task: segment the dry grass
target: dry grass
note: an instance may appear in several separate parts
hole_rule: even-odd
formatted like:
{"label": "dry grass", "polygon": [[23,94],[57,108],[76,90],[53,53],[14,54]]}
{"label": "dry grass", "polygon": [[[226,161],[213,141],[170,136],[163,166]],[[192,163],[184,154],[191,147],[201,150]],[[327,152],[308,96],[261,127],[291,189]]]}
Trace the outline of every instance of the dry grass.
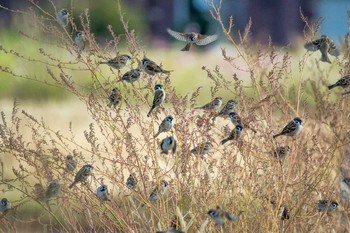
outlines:
{"label": "dry grass", "polygon": [[[168,229],[175,215],[179,220],[179,228],[187,232],[349,232],[348,188],[344,185],[339,189],[340,179],[348,175],[349,157],[348,153],[349,95],[342,96],[339,90],[328,91],[326,86],[338,78],[330,77],[333,72],[339,73],[338,77],[349,73],[349,47],[343,48],[341,59],[333,59],[333,64],[325,64],[313,59],[317,54],[305,53],[300,57],[293,57],[288,48],[264,47],[249,42],[249,27],[235,39],[231,36],[235,34],[231,17],[228,29],[222,24],[228,20],[220,18],[220,7],[210,2],[213,18],[220,24],[225,35],[230,44],[222,48],[222,61],[193,68],[199,71],[193,75],[207,76],[191,90],[181,91],[174,88],[181,78],[177,62],[164,62],[164,69],[177,69],[172,74],[152,78],[144,74],[140,81],[132,85],[116,82],[126,69],[121,72],[97,66],[98,61],[113,57],[115,52],[123,54],[118,45],[122,39],[126,44],[133,61],[127,66],[135,68],[146,54],[137,35],[121,17],[125,31],[124,37],[114,35],[111,28],[113,39],[104,46],[97,44],[89,28],[87,11],[82,14],[83,27],[89,46],[77,60],[77,50],[73,45],[70,30],[57,27],[54,21],[54,14],[45,11],[33,2],[33,10],[21,13],[32,17],[32,26],[52,37],[50,42],[58,47],[46,50],[45,42],[36,56],[2,47],[1,51],[29,64],[38,64],[50,79],[45,81],[38,76],[19,74],[17,70],[2,66],[2,71],[20,79],[27,79],[62,88],[75,96],[80,102],[78,107],[70,109],[81,114],[88,114],[92,122],[85,130],[68,125],[59,130],[52,120],[33,116],[30,110],[15,103],[8,115],[3,112],[0,127],[1,148],[1,186],[3,193],[13,204],[13,208],[0,217],[1,232],[21,231],[22,226],[31,224],[34,232],[154,232],[160,229]],[[256,134],[246,128],[240,140],[220,145],[220,141],[227,136],[233,127],[229,120],[222,118],[212,119],[213,114],[193,109],[219,95],[233,96],[239,101],[237,111],[245,122],[257,130]],[[154,140],[153,135],[162,119],[171,114],[175,119],[175,126],[169,134],[176,138],[178,145],[176,154],[160,154],[159,142],[166,136],[165,132]],[[67,189],[76,174],[65,171],[65,156],[74,153],[78,160],[78,169],[85,164],[92,164],[95,168],[92,176],[85,185],[79,184],[72,189]],[[34,183],[40,183],[45,187],[55,177],[61,183],[61,195],[47,205],[33,196]],[[304,119],[304,131],[295,139],[280,137],[273,141],[272,136],[296,115]],[[207,211],[218,205],[239,216],[238,222],[227,223],[224,230],[217,226],[208,218]],[[166,103],[148,118],[146,115],[153,96],[153,86],[158,83],[162,83],[167,94]],[[336,200],[341,206],[333,213],[319,213],[315,204],[318,199]],[[156,203],[148,200],[151,191],[162,179],[169,181],[169,189]],[[204,141],[213,141],[214,147],[208,156],[201,158],[190,153],[193,147]],[[107,97],[114,86],[121,87],[123,102],[115,108],[107,108]],[[100,202],[94,191],[102,183],[108,184],[112,202]],[[305,42],[314,39],[320,24],[308,22],[305,18]],[[281,161],[273,157],[273,149],[280,145],[291,146],[291,154]],[[125,184],[127,177],[132,171],[140,182],[135,190],[128,190]],[[288,207],[290,218],[282,222],[279,209],[282,205]],[[57,50],[70,52],[70,59],[54,56]],[[9,169],[11,159],[16,162],[9,173]],[[162,58],[158,55],[154,60],[160,63]],[[204,92],[201,86],[210,87]],[[194,85],[189,78],[186,83]],[[78,28],[72,20],[73,28]]]}

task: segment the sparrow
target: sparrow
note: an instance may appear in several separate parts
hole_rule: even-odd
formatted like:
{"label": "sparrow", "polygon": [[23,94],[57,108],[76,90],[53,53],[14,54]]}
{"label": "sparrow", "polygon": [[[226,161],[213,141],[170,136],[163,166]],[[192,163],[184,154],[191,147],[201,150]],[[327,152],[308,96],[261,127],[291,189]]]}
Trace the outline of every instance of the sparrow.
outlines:
{"label": "sparrow", "polygon": [[83,51],[85,47],[86,42],[85,41],[85,37],[84,32],[80,31],[77,31],[75,34],[75,36],[74,41],[76,46],[78,47],[79,51],[79,57],[82,50]]}
{"label": "sparrow", "polygon": [[128,83],[132,83],[139,80],[141,75],[141,70],[138,68],[134,69],[133,69],[126,72],[121,78],[118,82],[124,81]]}
{"label": "sparrow", "polygon": [[235,107],[237,103],[235,100],[229,100],[226,104],[214,118],[215,118],[219,116],[221,116],[221,117],[229,115],[232,111],[233,113],[235,109]]}
{"label": "sparrow", "polygon": [[226,211],[225,211],[218,206],[217,205],[216,209],[210,209],[207,213],[214,222],[218,225],[222,227],[224,227],[226,219],[230,221],[238,221],[238,216],[233,215],[233,214]]}
{"label": "sparrow", "polygon": [[215,99],[208,103],[203,106],[194,108],[196,109],[211,110],[215,110],[214,111],[219,109],[222,104],[222,98],[220,97],[216,97]]}
{"label": "sparrow", "polygon": [[235,113],[235,112],[231,112],[228,114],[231,121],[233,125],[241,125],[248,129],[252,130],[255,134],[256,133],[258,132],[254,129],[250,127],[246,124],[243,124],[241,119],[238,114]]}
{"label": "sparrow", "polygon": [[108,62],[101,61],[103,62],[99,62],[99,64],[106,64],[113,68],[118,70],[121,69],[126,66],[126,65],[131,58],[129,55],[123,54],[125,55],[121,55],[107,61]]}
{"label": "sparrow", "polygon": [[275,158],[281,159],[289,155],[291,151],[291,148],[289,146],[285,147],[283,146],[279,146],[281,147],[277,147],[275,151],[273,153]]}
{"label": "sparrow", "polygon": [[69,15],[69,14],[67,10],[65,9],[61,9],[56,15],[56,19],[57,23],[59,23],[62,27],[66,27],[68,25],[69,19],[68,21]]}
{"label": "sparrow", "polygon": [[[289,211],[285,205],[281,205],[279,209],[279,216],[282,221],[287,220],[290,218],[289,213]],[[271,200],[270,202],[274,207],[275,208],[276,208],[276,204],[274,200]]]}
{"label": "sparrow", "polygon": [[328,86],[328,89],[331,90],[333,88],[338,87],[338,86],[343,88],[345,89],[349,87],[350,85],[350,75],[347,75],[338,80],[335,84],[331,85]]}
{"label": "sparrow", "polygon": [[32,192],[33,198],[36,200],[40,201],[44,201],[46,198],[46,191],[43,186],[43,185],[39,184],[41,183],[36,183],[34,186],[34,188]]}
{"label": "sparrow", "polygon": [[96,194],[99,199],[103,201],[110,201],[108,197],[109,195],[107,187],[107,185],[101,185],[101,186],[97,188]]}
{"label": "sparrow", "polygon": [[153,202],[157,201],[159,198],[159,197],[164,195],[166,191],[169,184],[167,181],[163,180],[161,180],[159,186],[157,187],[150,193],[149,200]]}
{"label": "sparrow", "polygon": [[77,162],[76,158],[72,155],[67,155],[66,158],[66,171],[70,172],[74,171],[77,165]]}
{"label": "sparrow", "polygon": [[8,200],[7,198],[2,198],[1,202],[0,203],[0,214],[4,214],[5,213],[9,210],[10,210],[12,205],[11,204]]}
{"label": "sparrow", "polygon": [[229,136],[225,139],[223,139],[221,143],[222,145],[229,141],[230,140],[236,140],[240,138],[242,136],[243,126],[238,124],[231,132]]}
{"label": "sparrow", "polygon": [[316,203],[317,205],[317,207],[320,212],[332,212],[338,207],[338,203],[334,201],[324,200],[320,200]]}
{"label": "sparrow", "polygon": [[169,116],[165,117],[159,126],[158,132],[153,136],[156,137],[161,133],[166,132],[167,132],[171,130],[173,126],[173,118],[170,114]]}
{"label": "sparrow", "polygon": [[163,153],[168,154],[170,149],[171,151],[172,149],[173,154],[177,153],[176,152],[176,146],[177,148],[176,141],[172,136],[169,136],[162,140],[161,144],[160,145],[162,152]]}
{"label": "sparrow", "polygon": [[150,117],[150,115],[154,109],[162,104],[164,100],[166,95],[164,89],[163,91],[163,86],[160,84],[156,84],[154,90],[155,90],[154,95],[154,97],[151,109],[150,110],[147,115],[147,117]]}
{"label": "sparrow", "polygon": [[88,178],[92,173],[93,169],[93,166],[91,165],[84,165],[78,172],[75,177],[74,182],[69,186],[69,190],[70,189],[75,185],[78,183],[82,182],[86,182]]}
{"label": "sparrow", "polygon": [[131,189],[135,189],[137,185],[138,181],[135,175],[136,174],[130,174],[128,178],[127,179],[126,184],[127,188]]}
{"label": "sparrow", "polygon": [[141,65],[142,69],[148,74],[152,76],[156,74],[161,73],[167,74],[171,72],[170,71],[164,70],[154,62],[151,60],[147,58],[143,58]]}
{"label": "sparrow", "polygon": [[302,128],[302,120],[298,117],[295,118],[285,126],[281,132],[273,136],[273,138],[275,138],[282,135],[294,137],[298,135],[301,132]]}
{"label": "sparrow", "polygon": [[331,63],[331,62],[328,56],[328,53],[333,56],[339,56],[340,53],[335,44],[332,40],[325,35],[322,35],[321,38],[315,40],[307,43],[304,46],[305,49],[309,51],[315,51],[320,50],[321,54],[321,61]]}
{"label": "sparrow", "polygon": [[207,142],[203,143],[198,145],[198,146],[191,150],[191,154],[192,153],[195,155],[200,155],[202,156],[208,154],[209,152],[213,146],[214,145],[210,142]]}
{"label": "sparrow", "polygon": [[61,191],[61,187],[58,180],[57,179],[53,179],[55,180],[52,180],[49,184],[47,188],[45,197],[46,199],[47,200],[58,197],[59,196]]}
{"label": "sparrow", "polygon": [[110,107],[112,107],[112,104],[114,108],[115,107],[121,102],[122,97],[120,92],[118,88],[116,87],[112,89],[111,93],[108,98],[109,102],[107,106]]}
{"label": "sparrow", "polygon": [[216,34],[212,35],[204,35],[197,33],[193,32],[189,33],[182,33],[174,31],[168,28],[167,27],[167,32],[173,37],[178,40],[183,41],[187,43],[186,46],[180,51],[189,51],[192,44],[195,44],[201,46],[206,45],[217,40],[218,36]]}

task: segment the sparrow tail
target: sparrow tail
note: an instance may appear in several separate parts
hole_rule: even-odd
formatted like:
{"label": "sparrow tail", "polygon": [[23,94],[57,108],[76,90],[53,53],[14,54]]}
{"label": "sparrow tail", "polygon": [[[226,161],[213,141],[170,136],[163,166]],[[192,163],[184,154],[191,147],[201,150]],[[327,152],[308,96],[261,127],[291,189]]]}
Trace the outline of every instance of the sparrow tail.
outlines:
{"label": "sparrow tail", "polygon": [[328,88],[330,90],[337,86],[338,85],[332,84],[334,85],[329,85]]}
{"label": "sparrow tail", "polygon": [[273,136],[273,140],[274,139],[279,136],[281,136],[281,134],[277,134]]}
{"label": "sparrow tail", "polygon": [[69,187],[70,190],[76,183],[77,182],[73,182]]}
{"label": "sparrow tail", "polygon": [[182,49],[180,50],[183,51],[189,51],[191,46],[191,43],[187,43],[185,47]]}
{"label": "sparrow tail", "polygon": [[324,62],[331,63],[330,58],[329,60],[328,56],[321,56],[320,61]]}
{"label": "sparrow tail", "polygon": [[229,141],[229,139],[225,139],[221,141],[221,143],[222,145]]}
{"label": "sparrow tail", "polygon": [[154,136],[155,139],[160,133],[161,132],[157,132]]}
{"label": "sparrow tail", "polygon": [[148,111],[147,117],[150,117],[150,115],[154,109],[155,107],[153,105],[152,107],[149,112]]}

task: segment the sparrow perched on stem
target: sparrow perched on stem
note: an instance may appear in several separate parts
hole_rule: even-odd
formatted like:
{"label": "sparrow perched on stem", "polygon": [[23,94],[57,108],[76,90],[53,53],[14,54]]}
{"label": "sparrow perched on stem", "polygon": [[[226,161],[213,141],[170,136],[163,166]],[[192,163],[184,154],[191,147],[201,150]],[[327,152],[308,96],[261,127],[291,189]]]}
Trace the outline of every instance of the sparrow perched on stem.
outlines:
{"label": "sparrow perched on stem", "polygon": [[49,184],[47,188],[45,197],[46,199],[47,200],[58,197],[59,196],[61,191],[61,187],[58,180],[57,179],[53,179],[55,180],[52,180]]}
{"label": "sparrow perched on stem", "polygon": [[320,212],[333,212],[336,208],[337,210],[338,204],[338,203],[334,201],[330,200],[332,201],[326,200],[320,200],[316,203],[317,205],[317,207]]}
{"label": "sparrow perched on stem", "polygon": [[123,54],[125,55],[121,55],[107,61],[108,62],[101,61],[103,62],[99,62],[99,64],[106,64],[113,68],[118,70],[121,69],[126,66],[126,65],[131,58],[129,55]]}
{"label": "sparrow perched on stem", "polygon": [[120,102],[122,98],[121,94],[118,88],[116,87],[112,89],[111,93],[108,98],[109,102],[107,106],[110,107],[112,107],[113,104],[113,107],[116,107]]}
{"label": "sparrow perched on stem", "polygon": [[217,97],[210,102],[204,105],[204,106],[194,108],[197,109],[210,110],[214,111],[219,109],[222,104],[222,99],[221,97]]}
{"label": "sparrow perched on stem", "polygon": [[132,83],[139,80],[141,75],[141,70],[138,68],[134,69],[133,69],[126,72],[121,78],[118,82],[124,81],[128,83]]}
{"label": "sparrow perched on stem", "polygon": [[294,137],[298,135],[301,132],[302,128],[302,120],[298,117],[295,118],[285,126],[281,132],[273,136],[273,138],[275,138],[282,135]]}
{"label": "sparrow perched on stem", "polygon": [[11,206],[10,200],[9,202],[7,198],[2,198],[1,202],[0,203],[0,214],[4,214],[5,213],[9,210],[10,210],[12,205]]}
{"label": "sparrow perched on stem", "polygon": [[233,125],[241,125],[248,129],[252,130],[255,133],[257,133],[257,131],[246,124],[244,123],[242,123],[242,121],[238,114],[235,113],[235,112],[231,112],[228,114],[231,121]]}
{"label": "sparrow perched on stem", "polygon": [[331,62],[328,56],[328,53],[333,56],[339,56],[340,53],[335,44],[332,40],[325,35],[322,35],[321,38],[315,40],[307,43],[303,46],[309,51],[315,51],[320,50],[321,54],[321,61],[331,63]]}
{"label": "sparrow perched on stem", "polygon": [[136,174],[131,173],[127,179],[126,184],[127,188],[131,189],[135,189],[137,185],[138,181],[135,175]]}
{"label": "sparrow perched on stem", "polygon": [[75,157],[72,155],[67,155],[66,160],[66,171],[70,172],[74,171],[77,165],[77,161]]}
{"label": "sparrow perched on stem", "polygon": [[219,207],[221,206],[217,206],[216,209],[210,209],[207,213],[214,222],[218,225],[222,227],[224,227],[226,220],[231,221],[238,221],[238,216],[236,216],[231,213],[224,210]]}
{"label": "sparrow perched on stem", "polygon": [[277,147],[275,151],[273,153],[275,158],[281,159],[289,155],[291,151],[291,148],[289,146],[285,147],[283,146],[279,146],[281,147]]}
{"label": "sparrow perched on stem", "polygon": [[151,109],[150,110],[147,115],[149,118],[150,116],[150,115],[154,109],[162,104],[164,100],[166,95],[164,89],[163,91],[163,86],[160,84],[156,84],[154,90],[155,90],[154,95],[154,97]]}
{"label": "sparrow perched on stem", "polygon": [[236,125],[236,126],[231,132],[229,136],[221,142],[222,145],[231,140],[235,140],[239,139],[242,135],[243,127],[242,125]]}
{"label": "sparrow perched on stem", "polygon": [[208,154],[209,152],[213,146],[214,145],[210,142],[207,142],[203,143],[198,145],[198,146],[191,150],[191,154],[192,153],[195,155],[200,155],[202,156]]}
{"label": "sparrow perched on stem", "polygon": [[88,177],[92,174],[93,168],[93,166],[91,165],[84,165],[78,172],[75,177],[74,182],[69,186],[69,190],[70,189],[75,185],[78,183],[82,183],[87,181]]}
{"label": "sparrow perched on stem", "polygon": [[142,69],[148,74],[152,76],[159,73],[169,74],[170,72],[171,71],[164,70],[154,62],[151,60],[147,58],[143,58],[141,65]]}
{"label": "sparrow perched on stem", "polygon": [[338,87],[338,86],[343,88],[345,89],[349,87],[350,85],[350,75],[345,75],[345,76],[338,80],[335,84],[331,85],[328,86],[328,89],[331,90],[333,88]]}
{"label": "sparrow perched on stem", "polygon": [[197,33],[193,32],[189,33],[182,33],[174,31],[168,28],[167,27],[167,32],[173,37],[178,40],[183,41],[187,43],[186,46],[180,51],[189,51],[192,44],[197,44],[195,45],[203,46],[215,41],[218,37],[216,34],[212,35],[204,35]]}
{"label": "sparrow perched on stem", "polygon": [[43,185],[39,184],[41,183],[36,183],[34,186],[34,188],[32,192],[33,198],[36,200],[41,201],[45,201],[46,197],[46,191],[43,186]]}
{"label": "sparrow perched on stem", "polygon": [[153,202],[157,201],[159,198],[159,197],[164,195],[166,191],[169,184],[167,181],[163,180],[161,180],[157,187],[150,193],[149,200]]}
{"label": "sparrow perched on stem", "polygon": [[176,140],[171,136],[164,138],[161,143],[160,145],[162,153],[168,154],[171,149],[174,155],[176,153],[176,149],[177,145]]}
{"label": "sparrow perched on stem", "polygon": [[59,23],[62,27],[66,27],[68,25],[69,19],[69,14],[67,10],[65,9],[61,9],[56,15],[56,19],[57,23]]}
{"label": "sparrow perched on stem", "polygon": [[156,137],[161,133],[166,132],[167,132],[171,130],[173,126],[173,118],[172,116],[168,116],[166,117],[165,117],[159,126],[158,132],[153,136]]}
{"label": "sparrow perched on stem", "polygon": [[77,31],[75,34],[75,36],[74,41],[76,46],[78,47],[79,51],[79,58],[80,56],[81,51],[83,51],[85,47],[86,42],[85,41],[85,37],[84,32],[80,31]]}
{"label": "sparrow perched on stem", "polygon": [[214,118],[215,118],[219,116],[221,116],[221,117],[229,115],[232,111],[233,113],[235,109],[235,107],[237,103],[235,100],[229,100],[226,104]]}
{"label": "sparrow perched on stem", "polygon": [[108,197],[109,195],[107,185],[101,185],[101,186],[97,188],[96,193],[97,196],[100,200],[105,201],[110,201]]}

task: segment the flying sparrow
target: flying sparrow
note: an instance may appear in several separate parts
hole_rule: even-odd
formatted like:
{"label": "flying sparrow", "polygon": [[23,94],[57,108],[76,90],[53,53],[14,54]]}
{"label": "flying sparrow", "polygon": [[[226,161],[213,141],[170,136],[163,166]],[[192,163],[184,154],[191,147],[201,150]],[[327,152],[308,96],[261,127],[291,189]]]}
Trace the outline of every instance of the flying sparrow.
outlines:
{"label": "flying sparrow", "polygon": [[154,95],[154,97],[151,109],[150,110],[147,115],[149,118],[150,116],[150,115],[154,109],[162,104],[164,100],[166,95],[164,89],[163,91],[163,86],[160,84],[156,84],[154,90],[155,90]]}
{"label": "flying sparrow", "polygon": [[2,198],[1,202],[0,203],[0,214],[3,214],[9,210],[10,210],[12,205],[11,204],[8,200],[7,198]]}
{"label": "flying sparrow", "polygon": [[316,203],[317,205],[317,207],[320,212],[332,212],[338,207],[338,203],[334,201],[324,200],[320,200]]}
{"label": "flying sparrow", "polygon": [[162,152],[163,153],[168,154],[169,150],[173,150],[172,151],[174,155],[176,153],[176,149],[177,145],[176,144],[176,140],[171,136],[169,136],[162,140],[161,144],[160,145]]}
{"label": "flying sparrow", "polygon": [[218,36],[216,34],[212,35],[204,35],[197,33],[193,32],[189,33],[182,33],[174,31],[168,28],[167,27],[167,32],[173,37],[178,40],[183,41],[187,43],[186,46],[180,51],[189,51],[192,44],[195,44],[201,46],[206,45],[217,40]]}
{"label": "flying sparrow", "polygon": [[126,184],[127,188],[131,189],[135,189],[137,185],[138,181],[135,175],[135,174],[132,173],[132,175],[131,173],[127,179]]}
{"label": "flying sparrow", "polygon": [[167,74],[171,72],[170,71],[164,70],[154,62],[151,60],[147,58],[143,58],[141,65],[142,69],[148,74],[152,76],[156,74],[161,73]]}
{"label": "flying sparrow", "polygon": [[77,163],[76,158],[72,155],[67,155],[66,160],[66,171],[70,172],[74,171],[77,165]]}
{"label": "flying sparrow", "polygon": [[103,62],[99,62],[99,64],[106,64],[113,68],[118,70],[121,69],[126,66],[126,65],[131,58],[129,55],[123,54],[125,55],[121,55],[107,61],[108,62],[101,61]]}
{"label": "flying sparrow", "polygon": [[226,211],[222,209],[221,209],[218,205],[216,209],[210,209],[207,213],[214,222],[218,225],[222,227],[224,227],[224,226],[226,219],[230,221],[236,221],[238,220],[238,216],[233,215],[233,214]]}
{"label": "flying sparrow", "polygon": [[220,97],[216,97],[215,99],[208,103],[203,106],[194,108],[196,109],[211,110],[215,110],[214,111],[219,109],[222,103],[222,98]]}
{"label": "flying sparrow", "polygon": [[331,85],[328,86],[328,88],[329,90],[333,88],[338,87],[338,86],[344,88],[344,89],[349,87],[350,85],[350,75],[347,75],[338,80],[335,84]]}
{"label": "flying sparrow", "polygon": [[165,193],[169,184],[167,181],[163,180],[161,180],[159,186],[154,189],[151,193],[149,197],[150,201],[154,202],[158,200],[161,195],[162,197]]}
{"label": "flying sparrow", "polygon": [[321,61],[331,63],[331,62],[328,56],[328,53],[333,56],[339,56],[340,53],[335,44],[332,40],[325,35],[322,35],[321,38],[315,40],[307,43],[303,46],[309,51],[315,51],[320,50],[321,54]]}
{"label": "flying sparrow", "polygon": [[121,94],[118,88],[116,87],[112,89],[111,93],[108,98],[109,102],[107,106],[110,107],[112,107],[113,104],[113,107],[116,107],[120,102],[122,98]]}
{"label": "flying sparrow", "polygon": [[68,11],[65,9],[61,9],[56,15],[56,20],[62,27],[66,27],[67,26],[69,21],[68,22],[69,15]]}
{"label": "flying sparrow", "polygon": [[76,46],[78,47],[79,51],[79,57],[82,50],[83,51],[85,47],[86,42],[85,41],[85,37],[84,32],[80,31],[77,31],[75,34],[75,36],[74,41]]}
{"label": "flying sparrow", "polygon": [[153,136],[156,137],[161,133],[166,132],[167,132],[171,130],[173,125],[173,117],[171,116],[167,116],[167,117],[163,119],[163,120],[159,126],[158,132]]}
{"label": "flying sparrow", "polygon": [[298,135],[301,132],[302,128],[302,120],[298,117],[295,118],[285,126],[281,132],[273,136],[273,138],[275,138],[282,135],[294,137]]}
{"label": "flying sparrow", "polygon": [[235,112],[231,112],[228,114],[231,121],[233,125],[241,125],[248,129],[252,130],[255,133],[257,133],[257,131],[246,124],[243,124],[241,119],[238,114],[235,113]]}
{"label": "flying sparrow", "polygon": [[208,154],[211,149],[213,146],[214,145],[210,142],[207,142],[203,143],[198,145],[198,146],[191,150],[191,154],[192,153],[196,155],[200,155],[202,156]]}
{"label": "flying sparrow", "polygon": [[93,169],[92,165],[84,165],[78,172],[75,177],[74,182],[69,186],[69,190],[70,189],[75,185],[78,183],[82,182],[86,182],[88,178],[92,173]]}
{"label": "flying sparrow", "polygon": [[132,83],[139,80],[141,75],[141,70],[138,68],[134,69],[133,69],[126,72],[119,81],[120,83],[120,81],[124,81],[128,83]]}
{"label": "flying sparrow", "polygon": [[103,201],[110,201],[108,197],[109,195],[107,187],[107,185],[101,185],[101,186],[97,188],[96,194],[99,199]]}
{"label": "flying sparrow", "polygon": [[47,188],[45,197],[46,199],[47,200],[58,197],[60,195],[61,189],[59,182],[57,179],[53,179],[55,180],[52,180],[49,184]]}
{"label": "flying sparrow", "polygon": [[230,140],[236,140],[240,138],[242,136],[243,126],[238,124],[231,132],[229,136],[226,139],[222,140],[221,144],[223,145],[224,144]]}
{"label": "flying sparrow", "polygon": [[281,159],[289,155],[291,151],[291,148],[289,146],[285,147],[283,146],[279,146],[281,147],[277,147],[275,151],[273,152],[274,156],[275,157],[279,159]]}
{"label": "flying sparrow", "polygon": [[232,111],[233,113],[235,109],[235,107],[237,103],[235,100],[229,100],[226,104],[215,117],[216,119],[216,117],[221,116],[221,117],[229,115]]}

